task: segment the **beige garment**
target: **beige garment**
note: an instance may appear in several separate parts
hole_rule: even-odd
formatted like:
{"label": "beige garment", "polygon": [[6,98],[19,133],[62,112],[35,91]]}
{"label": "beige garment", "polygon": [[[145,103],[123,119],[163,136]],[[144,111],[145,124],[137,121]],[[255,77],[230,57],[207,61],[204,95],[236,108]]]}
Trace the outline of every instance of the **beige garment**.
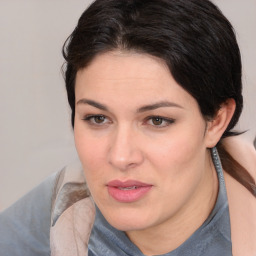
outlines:
{"label": "beige garment", "polygon": [[60,172],[58,177],[53,195],[52,204],[52,223],[50,233],[51,256],[88,256],[88,243],[95,216],[95,207],[84,179],[82,168],[76,164],[65,168]]}

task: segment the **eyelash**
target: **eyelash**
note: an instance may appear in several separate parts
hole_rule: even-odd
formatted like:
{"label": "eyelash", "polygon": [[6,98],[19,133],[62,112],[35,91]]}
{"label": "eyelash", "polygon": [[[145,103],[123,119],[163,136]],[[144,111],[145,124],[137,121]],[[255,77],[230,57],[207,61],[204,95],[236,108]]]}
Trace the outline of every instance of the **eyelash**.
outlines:
{"label": "eyelash", "polygon": [[[89,124],[91,125],[98,126],[98,127],[103,125],[107,123],[113,123],[110,121],[104,122],[108,119],[106,116],[102,115],[88,115],[83,118],[84,122],[85,121]],[[153,119],[160,119],[161,123],[161,124],[158,125],[154,124],[149,124],[152,126],[159,129],[159,128],[163,128],[168,126],[174,123],[175,121],[174,119],[158,116],[150,116],[145,119],[144,118],[143,124],[145,124],[151,120],[151,123]],[[96,118],[104,118],[104,121],[101,123],[94,122]],[[166,124],[162,125],[163,121]]]}
{"label": "eyelash", "polygon": [[[96,118],[104,118],[104,122],[106,118],[107,120],[106,116],[102,115],[88,115],[84,117],[83,120],[92,125],[99,126],[104,124],[106,123],[99,123],[95,122],[95,117]],[[91,120],[93,120],[94,118],[94,121]]]}
{"label": "eyelash", "polygon": [[159,119],[166,124],[162,125],[162,122],[160,125],[152,124],[150,124],[154,127],[159,128],[163,128],[168,126],[174,123],[175,121],[174,119],[170,118],[168,118],[160,116],[150,116],[146,118],[145,121],[147,122],[151,120],[152,123],[153,121],[153,119]]}

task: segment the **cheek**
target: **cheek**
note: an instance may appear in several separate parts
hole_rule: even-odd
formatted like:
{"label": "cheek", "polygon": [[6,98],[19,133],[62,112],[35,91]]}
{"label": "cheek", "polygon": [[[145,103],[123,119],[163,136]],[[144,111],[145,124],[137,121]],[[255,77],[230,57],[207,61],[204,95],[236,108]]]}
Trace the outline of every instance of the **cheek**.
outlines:
{"label": "cheek", "polygon": [[163,142],[161,149],[154,154],[151,151],[151,155],[154,156],[153,163],[157,181],[157,183],[160,187],[161,193],[167,195],[168,201],[172,201],[174,210],[176,207],[180,207],[189,197],[197,187],[204,174],[205,166],[205,153],[206,151],[201,137],[191,137],[191,134],[182,132],[177,134],[167,142]]}
{"label": "cheek", "polygon": [[102,164],[103,164],[106,154],[105,155],[106,147],[104,147],[104,140],[100,140],[100,144],[98,139],[91,136],[83,130],[75,127],[74,132],[75,141],[76,149],[84,170],[85,176],[88,182],[92,179],[96,179],[100,177],[101,177],[100,172],[103,172]]}
{"label": "cheek", "polygon": [[179,132],[181,133],[177,133],[173,136],[168,137],[170,138],[164,140],[159,146],[158,144],[158,150],[156,150],[154,154],[152,152],[151,155],[155,155],[154,159],[161,159],[160,162],[169,162],[173,164],[177,163],[178,164],[186,163],[195,157],[199,152],[201,148],[204,148],[203,140],[202,139],[202,135],[200,136],[194,136],[190,134],[187,134],[183,132]]}
{"label": "cheek", "polygon": [[186,128],[182,129],[181,128],[176,130],[172,133],[155,146],[146,147],[148,152],[151,157],[152,162],[156,170],[162,170],[165,174],[173,180],[177,180],[186,179],[195,173],[204,168],[204,155],[206,150],[204,144],[203,137],[204,131],[202,126],[199,131],[196,129],[194,130]]}

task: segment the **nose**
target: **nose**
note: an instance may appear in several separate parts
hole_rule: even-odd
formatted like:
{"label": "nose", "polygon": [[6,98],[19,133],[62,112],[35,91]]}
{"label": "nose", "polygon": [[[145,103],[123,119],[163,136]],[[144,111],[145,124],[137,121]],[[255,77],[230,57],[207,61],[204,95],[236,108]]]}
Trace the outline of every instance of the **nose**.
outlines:
{"label": "nose", "polygon": [[118,129],[114,131],[114,133],[110,142],[109,155],[109,163],[116,169],[123,171],[133,168],[140,165],[143,162],[144,158],[143,153],[141,149],[141,145],[139,145],[139,142],[138,137],[132,129],[127,127],[123,127]]}

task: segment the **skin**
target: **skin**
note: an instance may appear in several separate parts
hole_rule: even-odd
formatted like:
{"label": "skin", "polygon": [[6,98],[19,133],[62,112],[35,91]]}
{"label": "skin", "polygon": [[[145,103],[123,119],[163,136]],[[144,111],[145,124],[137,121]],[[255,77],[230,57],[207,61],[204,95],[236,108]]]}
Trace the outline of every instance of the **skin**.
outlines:
{"label": "skin", "polygon": [[[87,182],[95,202],[109,223],[117,229],[125,231],[128,236],[145,255],[163,254],[173,250],[185,241],[205,220],[213,208],[217,197],[218,183],[216,174],[208,148],[215,145],[224,131],[234,111],[234,106],[233,102],[224,105],[214,120],[206,122],[201,114],[196,100],[176,83],[165,64],[160,60],[149,55],[130,52],[113,51],[102,54],[96,57],[89,66],[78,71],[75,86],[76,106],[74,132],[77,151],[83,166]],[[131,203],[120,203],[108,194],[107,183],[113,180],[127,181],[131,179],[153,185],[151,190],[139,200]],[[169,102],[172,106],[164,106],[153,109],[144,106],[151,106],[160,102]]]}
{"label": "skin", "polygon": [[[256,249],[255,236],[256,238],[256,204],[255,197],[246,189],[239,183],[229,175],[224,172],[225,181],[226,183],[230,214],[231,226],[232,252],[234,256],[248,256],[255,255]],[[225,138],[222,142],[231,155],[243,166],[244,166],[254,179],[256,181],[256,153],[255,149],[252,144],[245,139],[241,136]]]}
{"label": "skin", "polygon": [[224,145],[228,151],[233,157],[235,159],[251,174],[253,178],[256,178],[256,151],[251,141],[248,141],[245,136],[241,135],[238,136],[230,137],[224,139],[223,142]]}

